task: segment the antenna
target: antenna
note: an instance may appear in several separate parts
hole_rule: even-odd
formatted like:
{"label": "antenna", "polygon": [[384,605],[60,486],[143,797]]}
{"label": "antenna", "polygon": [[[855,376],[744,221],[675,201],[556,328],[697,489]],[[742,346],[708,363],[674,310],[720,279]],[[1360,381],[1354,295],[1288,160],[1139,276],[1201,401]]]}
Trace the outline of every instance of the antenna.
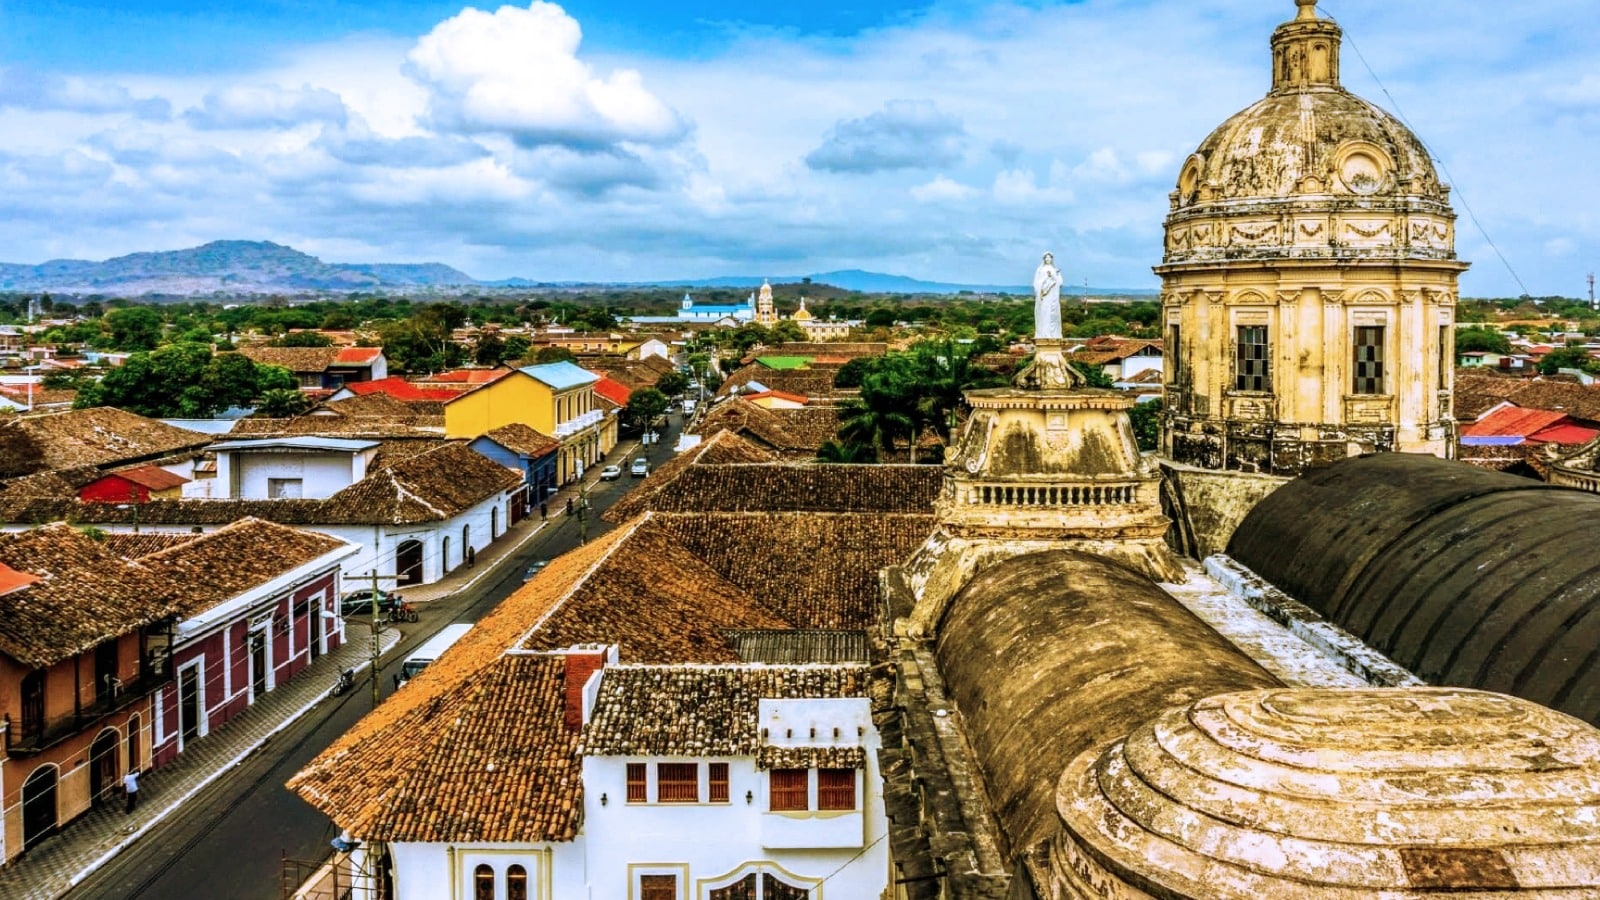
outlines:
{"label": "antenna", "polygon": [[1597,304],[1596,297],[1596,277],[1594,273],[1589,273],[1587,277],[1589,293],[1589,300],[1591,309],[1600,309],[1600,304]]}

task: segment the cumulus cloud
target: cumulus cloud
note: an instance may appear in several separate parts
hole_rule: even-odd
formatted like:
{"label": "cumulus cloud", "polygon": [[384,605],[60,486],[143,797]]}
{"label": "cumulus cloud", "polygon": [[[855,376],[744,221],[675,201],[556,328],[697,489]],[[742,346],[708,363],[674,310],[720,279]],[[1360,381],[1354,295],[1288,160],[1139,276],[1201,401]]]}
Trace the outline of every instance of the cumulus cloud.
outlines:
{"label": "cumulus cloud", "polygon": [[895,100],[886,103],[883,109],[861,118],[840,121],[832,128],[822,144],[805,157],[806,164],[816,171],[867,173],[901,169],[934,168],[951,164],[961,158],[965,129],[959,117],[942,113],[932,101]]}
{"label": "cumulus cloud", "polygon": [[979,193],[976,189],[941,175],[929,182],[912,188],[910,193],[916,200],[926,203],[931,203],[966,200]]}
{"label": "cumulus cloud", "polygon": [[157,97],[135,97],[126,87],[110,83],[16,68],[0,69],[0,109],[5,107],[42,111],[59,111],[94,114],[123,113],[150,120],[164,120],[171,116],[171,105],[167,100]]}
{"label": "cumulus cloud", "polygon": [[192,127],[204,130],[290,128],[309,123],[343,124],[347,119],[348,113],[341,96],[328,90],[307,85],[294,89],[268,85],[245,86],[241,85],[207,93],[200,107],[188,109],[183,117]]}
{"label": "cumulus cloud", "polygon": [[685,137],[689,126],[672,108],[645,89],[640,72],[623,68],[601,78],[577,55],[582,36],[579,24],[557,4],[536,1],[527,9],[505,6],[491,14],[471,7],[437,26],[417,43],[408,56],[407,74],[430,90],[428,123],[441,130],[463,134],[504,133],[526,147],[557,145],[583,150],[601,150],[622,143],[669,145]]}

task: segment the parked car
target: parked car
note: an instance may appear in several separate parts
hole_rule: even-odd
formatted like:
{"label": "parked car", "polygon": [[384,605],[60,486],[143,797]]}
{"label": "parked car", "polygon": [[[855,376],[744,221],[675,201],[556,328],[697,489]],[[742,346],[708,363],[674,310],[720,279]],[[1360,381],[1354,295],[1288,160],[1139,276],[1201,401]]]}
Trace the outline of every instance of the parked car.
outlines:
{"label": "parked car", "polygon": [[600,480],[607,481],[611,481],[619,479],[622,473],[621,466],[612,464],[603,468],[599,476]]}
{"label": "parked car", "polygon": [[[371,614],[373,591],[369,588],[345,593],[341,596],[339,613],[343,618],[352,615]],[[385,611],[402,600],[398,594],[379,589],[377,592],[380,611]]]}
{"label": "parked car", "polygon": [[649,469],[648,461],[645,458],[641,457],[633,460],[630,469],[630,475],[633,477],[643,477],[648,475]]}
{"label": "parked car", "polygon": [[525,571],[523,579],[524,583],[531,580],[549,564],[549,559],[538,559],[528,566]]}

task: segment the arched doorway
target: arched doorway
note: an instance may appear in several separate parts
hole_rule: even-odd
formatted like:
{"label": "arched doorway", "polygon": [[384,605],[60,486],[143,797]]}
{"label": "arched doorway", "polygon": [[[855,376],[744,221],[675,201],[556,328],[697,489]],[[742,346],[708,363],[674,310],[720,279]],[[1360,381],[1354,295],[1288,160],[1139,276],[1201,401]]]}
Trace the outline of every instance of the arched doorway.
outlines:
{"label": "arched doorway", "polygon": [[447,536],[442,539],[441,548],[442,573],[447,574],[451,569],[450,544],[450,538]]}
{"label": "arched doorway", "polygon": [[114,729],[106,728],[97,736],[91,746],[89,763],[91,803],[110,801],[120,777],[119,754],[120,742],[118,733]]}
{"label": "arched doorway", "polygon": [[400,543],[396,550],[396,565],[397,583],[401,585],[410,585],[422,583],[423,577],[423,544],[416,540],[407,540]]}
{"label": "arched doorway", "polygon": [[24,850],[55,830],[57,822],[57,769],[52,764],[41,767],[31,774],[22,789]]}
{"label": "arched doorway", "polygon": [[499,538],[499,526],[498,507],[490,509],[491,515],[491,540]]}

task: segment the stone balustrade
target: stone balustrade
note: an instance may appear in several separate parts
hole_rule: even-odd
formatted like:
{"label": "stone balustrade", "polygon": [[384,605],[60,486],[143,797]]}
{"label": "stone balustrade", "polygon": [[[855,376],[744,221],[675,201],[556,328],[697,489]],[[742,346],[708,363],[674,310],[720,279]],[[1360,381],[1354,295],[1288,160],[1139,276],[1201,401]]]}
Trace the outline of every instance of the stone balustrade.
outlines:
{"label": "stone balustrade", "polygon": [[1114,483],[1070,484],[967,483],[954,486],[954,496],[958,505],[1010,507],[1090,507],[1131,505],[1141,502],[1140,493],[1141,482],[1130,481]]}

